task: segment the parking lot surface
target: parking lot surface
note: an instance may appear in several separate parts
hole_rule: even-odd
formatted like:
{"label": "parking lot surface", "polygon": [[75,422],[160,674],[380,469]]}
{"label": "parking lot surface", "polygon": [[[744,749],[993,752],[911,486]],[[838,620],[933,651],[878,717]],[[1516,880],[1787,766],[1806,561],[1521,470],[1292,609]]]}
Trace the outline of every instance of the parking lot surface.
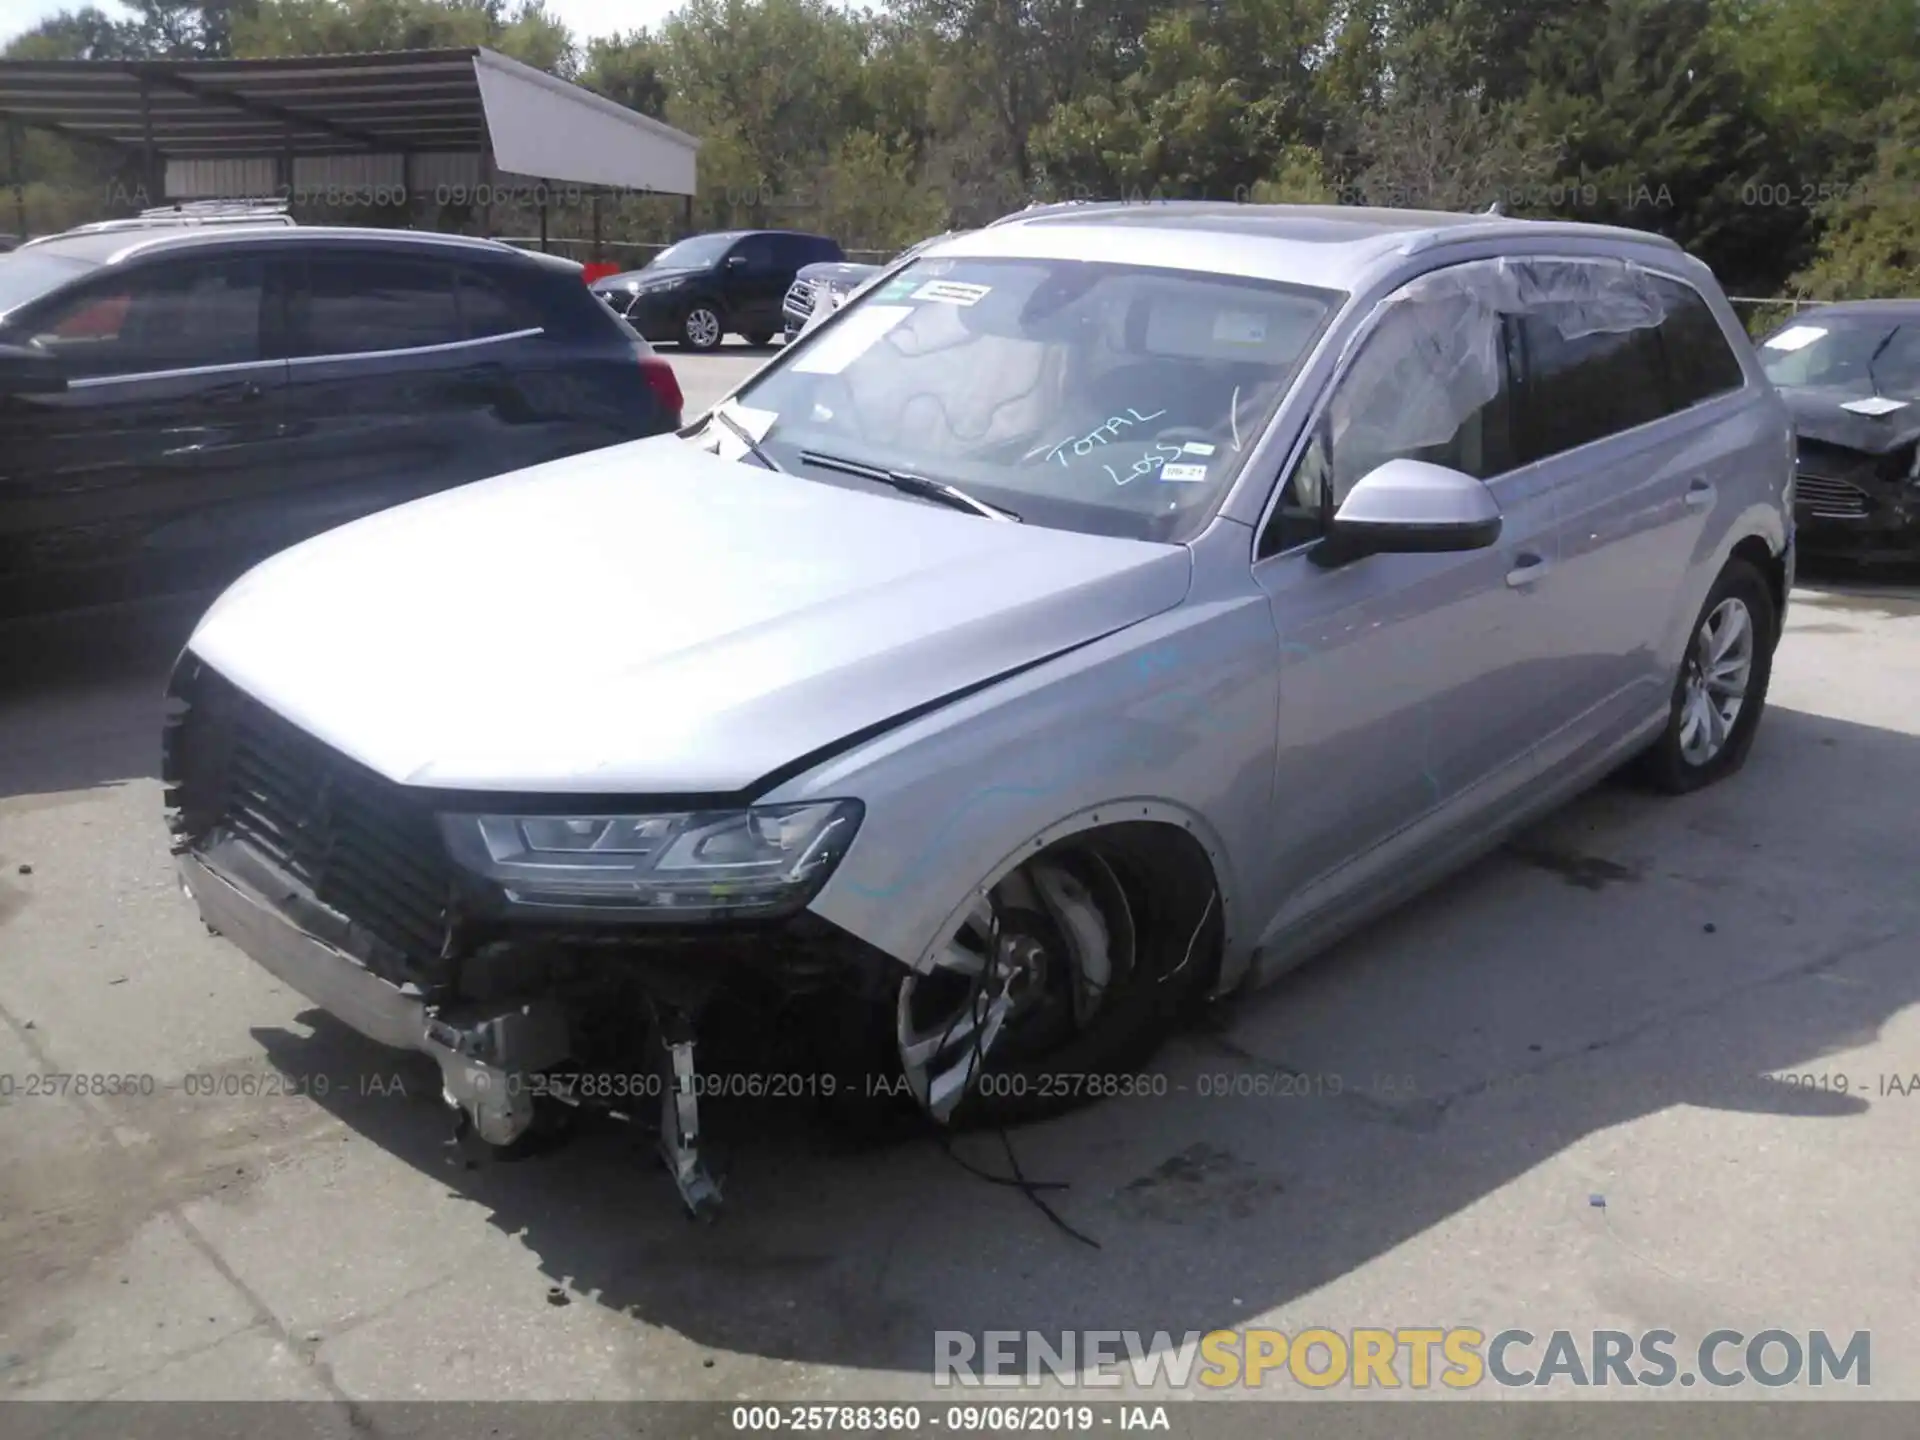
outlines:
{"label": "parking lot surface", "polygon": [[[1920,1142],[1920,934],[1913,815],[1920,784],[1920,588],[1831,582],[1795,594],[1767,718],[1746,771],[1726,785],[1678,802],[1608,785],[1434,893],[1167,1049],[1164,1096],[1112,1101],[1010,1138],[1029,1177],[1068,1184],[1048,1201],[1099,1249],[1062,1234],[1017,1190],[980,1181],[928,1142],[859,1147],[827,1126],[782,1122],[720,1151],[731,1213],[710,1229],[682,1219],[669,1181],[633,1139],[611,1128],[522,1165],[476,1165],[451,1146],[432,1071],[347,1034],[201,927],[171,874],[158,779],[159,685],[194,607],[10,639],[0,677],[0,1076],[14,1077],[0,1096],[0,1392],[16,1398],[837,1399],[929,1395],[935,1331],[1460,1326],[1533,1329],[1872,1331],[1872,1395],[1920,1400],[1920,1247],[1914,1243]],[[762,357],[673,357],[694,416]],[[978,1169],[1004,1171],[1000,1141],[980,1135],[955,1146]],[[140,1077],[133,1093],[89,1094],[100,1076]],[[58,1095],[28,1093],[33,1075],[75,1077]]]}

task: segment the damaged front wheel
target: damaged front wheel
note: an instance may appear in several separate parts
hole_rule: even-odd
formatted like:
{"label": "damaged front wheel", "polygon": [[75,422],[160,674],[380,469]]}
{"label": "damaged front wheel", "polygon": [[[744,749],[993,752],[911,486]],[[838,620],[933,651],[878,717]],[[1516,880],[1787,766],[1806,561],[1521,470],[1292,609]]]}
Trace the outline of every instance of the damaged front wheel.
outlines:
{"label": "damaged front wheel", "polygon": [[1055,1113],[1113,1092],[1113,1080],[1146,1060],[1165,1037],[1212,964],[1218,947],[1217,898],[1207,865],[1166,844],[1117,833],[1067,840],[1031,858],[978,895],[936,947],[929,968],[904,978],[897,997],[896,1038],[901,1069],[914,1095],[934,1119],[958,1126],[1016,1123]]}

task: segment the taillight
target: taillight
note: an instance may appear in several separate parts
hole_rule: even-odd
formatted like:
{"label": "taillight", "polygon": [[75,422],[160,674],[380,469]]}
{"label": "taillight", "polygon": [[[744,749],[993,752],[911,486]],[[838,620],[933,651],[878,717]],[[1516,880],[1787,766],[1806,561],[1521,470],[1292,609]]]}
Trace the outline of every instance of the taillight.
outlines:
{"label": "taillight", "polygon": [[676,375],[667,361],[652,353],[638,357],[643,379],[648,387],[671,414],[677,427],[684,407],[684,397]]}

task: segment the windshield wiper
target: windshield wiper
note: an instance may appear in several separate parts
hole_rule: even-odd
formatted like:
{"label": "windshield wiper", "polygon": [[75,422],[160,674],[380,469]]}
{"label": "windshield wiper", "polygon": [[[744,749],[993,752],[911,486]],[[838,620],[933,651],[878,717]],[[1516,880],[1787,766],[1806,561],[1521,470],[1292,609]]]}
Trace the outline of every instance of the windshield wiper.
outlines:
{"label": "windshield wiper", "polygon": [[1875,397],[1885,397],[1874,370],[1875,365],[1899,334],[1901,327],[1895,326],[1878,344],[1866,362],[1865,368],[1869,384]]}
{"label": "windshield wiper", "polygon": [[722,408],[716,407],[711,416],[725,426],[745,445],[748,451],[767,468],[778,473],[787,473],[759,444],[745,428],[728,416]]}
{"label": "windshield wiper", "polygon": [[802,451],[800,457],[803,463],[884,483],[904,493],[976,515],[1001,521],[1020,522],[1021,518],[1017,513],[985,502],[954,485],[910,472],[892,469],[812,451]]}

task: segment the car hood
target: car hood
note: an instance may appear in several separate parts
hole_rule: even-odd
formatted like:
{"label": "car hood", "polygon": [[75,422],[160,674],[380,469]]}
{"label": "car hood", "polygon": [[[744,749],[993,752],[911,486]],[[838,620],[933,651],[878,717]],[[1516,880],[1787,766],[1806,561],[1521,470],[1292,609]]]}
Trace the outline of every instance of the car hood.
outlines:
{"label": "car hood", "polygon": [[843,287],[851,287],[862,283],[880,273],[883,267],[852,262],[815,262],[799,269],[795,278],[811,282],[824,282]]}
{"label": "car hood", "polygon": [[1189,585],[1186,549],[988,520],[892,496],[785,476],[704,453],[669,435],[589,453],[443,493],[354,522],[288,550],[252,570],[214,604],[188,644],[192,653],[297,725],[395,782],[466,790],[735,794],[799,759],[1180,604]]}
{"label": "car hood", "polygon": [[1792,412],[1797,434],[1803,438],[1876,456],[1887,454],[1920,438],[1920,400],[1899,396],[1889,397],[1908,401],[1903,408],[1881,416],[1862,415],[1844,408],[1847,403],[1869,398],[1855,389],[1809,387],[1778,387]]}

